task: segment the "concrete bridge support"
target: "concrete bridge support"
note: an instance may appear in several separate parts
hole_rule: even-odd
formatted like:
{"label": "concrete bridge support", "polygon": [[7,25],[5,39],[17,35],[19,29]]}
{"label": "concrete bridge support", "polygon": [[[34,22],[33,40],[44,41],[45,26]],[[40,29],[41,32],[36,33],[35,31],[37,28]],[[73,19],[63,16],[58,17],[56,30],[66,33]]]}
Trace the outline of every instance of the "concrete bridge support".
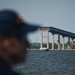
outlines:
{"label": "concrete bridge support", "polygon": [[[40,30],[40,48],[43,49],[43,44],[46,44],[48,46],[45,48],[49,49],[49,31],[47,30]],[[47,34],[47,35],[44,36],[43,33],[44,32],[48,33]],[[46,38],[46,42],[43,42],[44,38]]]}
{"label": "concrete bridge support", "polygon": [[72,49],[74,49],[74,39],[72,37]]}
{"label": "concrete bridge support", "polygon": [[54,33],[52,33],[52,50],[54,50]]}
{"label": "concrete bridge support", "polygon": [[62,50],[64,50],[65,49],[64,44],[64,36],[62,36]]}
{"label": "concrete bridge support", "polygon": [[60,50],[60,34],[58,34],[58,50]]}
{"label": "concrete bridge support", "polygon": [[74,39],[72,39],[72,45],[74,45]]}
{"label": "concrete bridge support", "polygon": [[68,37],[68,49],[70,49],[70,37]]}
{"label": "concrete bridge support", "polygon": [[40,34],[40,48],[42,48],[43,40],[43,31],[41,29]]}
{"label": "concrete bridge support", "polygon": [[47,49],[49,49],[49,31],[47,29],[46,33],[47,31]]}

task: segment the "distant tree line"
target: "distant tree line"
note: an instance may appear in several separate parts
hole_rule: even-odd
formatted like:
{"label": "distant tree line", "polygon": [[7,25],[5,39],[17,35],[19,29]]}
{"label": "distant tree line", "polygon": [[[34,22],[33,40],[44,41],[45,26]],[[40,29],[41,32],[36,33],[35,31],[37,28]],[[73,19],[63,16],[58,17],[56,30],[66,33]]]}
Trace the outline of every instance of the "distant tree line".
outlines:
{"label": "distant tree line", "polygon": [[[33,42],[35,43],[31,43],[30,46],[31,49],[40,49],[40,43]],[[56,43],[54,43],[54,49],[58,49],[58,44]],[[52,43],[49,43],[49,49],[52,49]],[[67,43],[64,44],[65,48],[69,47],[68,46]],[[45,44],[43,44],[43,47],[47,47],[47,45]],[[60,48],[62,48],[62,44],[60,44]]]}

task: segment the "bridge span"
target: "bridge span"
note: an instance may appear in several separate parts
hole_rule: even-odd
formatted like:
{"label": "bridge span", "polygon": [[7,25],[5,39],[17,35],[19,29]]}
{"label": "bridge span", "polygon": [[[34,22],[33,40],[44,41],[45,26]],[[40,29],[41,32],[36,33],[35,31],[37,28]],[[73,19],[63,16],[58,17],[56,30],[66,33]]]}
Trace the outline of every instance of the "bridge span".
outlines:
{"label": "bridge span", "polygon": [[[75,33],[74,33],[67,31],[63,30],[53,27],[40,27],[40,49],[44,48],[43,47],[43,44],[47,44],[47,49],[49,49],[49,33],[53,34],[52,35],[52,50],[54,50],[54,35],[57,34],[58,36],[58,50],[60,50],[61,48],[60,47],[61,43],[60,42],[60,34],[62,36],[62,50],[64,50],[65,49],[64,44],[65,43],[64,38],[67,37],[68,37],[68,49],[70,49],[70,37],[72,40],[72,45],[74,45]],[[43,42],[44,37],[45,38],[48,40],[45,42]],[[43,32],[47,32],[47,34],[45,35],[43,35]]]}

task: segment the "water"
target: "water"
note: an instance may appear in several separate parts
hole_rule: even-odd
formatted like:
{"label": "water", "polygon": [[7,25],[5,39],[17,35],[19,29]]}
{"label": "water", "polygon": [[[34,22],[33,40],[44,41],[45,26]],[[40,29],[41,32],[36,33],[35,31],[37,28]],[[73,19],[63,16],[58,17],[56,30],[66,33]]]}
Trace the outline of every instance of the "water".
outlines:
{"label": "water", "polygon": [[16,66],[15,69],[15,70],[19,72],[23,75],[75,75],[75,72],[74,74],[75,70],[75,51],[73,50],[68,50],[70,51],[66,50],[57,50],[43,51],[36,51],[38,50],[34,51],[33,50],[29,52],[28,56],[27,61],[21,64]]}

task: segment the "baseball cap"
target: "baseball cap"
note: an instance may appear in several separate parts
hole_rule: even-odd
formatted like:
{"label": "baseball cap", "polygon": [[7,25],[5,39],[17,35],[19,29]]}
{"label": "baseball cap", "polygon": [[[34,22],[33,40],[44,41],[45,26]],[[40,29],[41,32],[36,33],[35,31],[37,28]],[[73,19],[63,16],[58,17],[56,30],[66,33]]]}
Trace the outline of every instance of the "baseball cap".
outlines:
{"label": "baseball cap", "polygon": [[[35,31],[39,28],[40,28],[40,25],[34,24],[32,24],[23,19],[18,13],[12,10],[1,10],[0,13],[0,35],[8,35],[13,33],[14,34],[17,32],[16,36],[18,34],[23,34],[21,35],[26,36],[27,33]],[[23,38],[24,38],[24,37],[23,36]]]}

